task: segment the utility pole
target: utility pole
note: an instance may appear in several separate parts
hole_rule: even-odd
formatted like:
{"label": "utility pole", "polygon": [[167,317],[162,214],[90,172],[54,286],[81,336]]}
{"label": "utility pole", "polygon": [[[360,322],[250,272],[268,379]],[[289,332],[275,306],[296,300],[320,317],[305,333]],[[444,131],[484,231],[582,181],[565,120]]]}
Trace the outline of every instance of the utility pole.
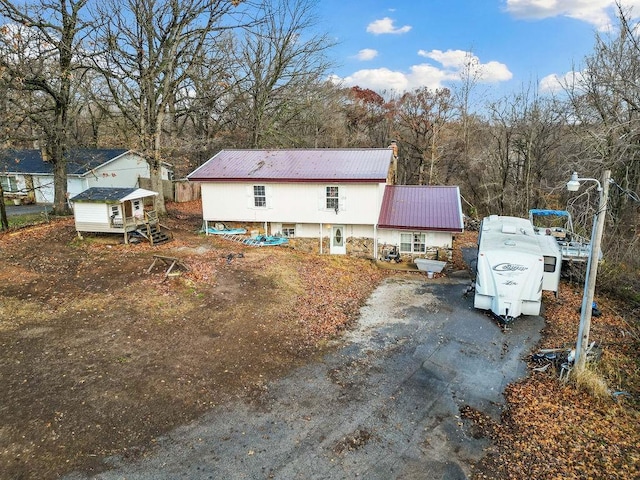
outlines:
{"label": "utility pole", "polygon": [[598,186],[600,195],[598,209],[594,217],[594,225],[592,231],[591,248],[587,268],[587,276],[585,283],[576,348],[575,368],[578,374],[584,370],[586,362],[586,350],[588,345],[592,314],[592,307],[595,291],[598,266],[607,208],[609,186],[611,171],[607,169],[603,175],[602,184]]}

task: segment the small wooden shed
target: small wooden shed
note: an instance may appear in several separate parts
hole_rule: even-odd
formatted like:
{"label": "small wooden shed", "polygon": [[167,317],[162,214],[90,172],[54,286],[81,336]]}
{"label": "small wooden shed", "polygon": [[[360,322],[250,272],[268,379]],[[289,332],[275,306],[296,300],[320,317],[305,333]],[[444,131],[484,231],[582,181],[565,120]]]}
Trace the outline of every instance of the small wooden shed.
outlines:
{"label": "small wooden shed", "polygon": [[126,244],[128,242],[129,233],[137,230],[147,223],[144,208],[144,200],[159,194],[156,192],[138,188],[92,187],[71,198],[75,220],[75,224],[78,236],[82,237],[81,233],[122,233]]}

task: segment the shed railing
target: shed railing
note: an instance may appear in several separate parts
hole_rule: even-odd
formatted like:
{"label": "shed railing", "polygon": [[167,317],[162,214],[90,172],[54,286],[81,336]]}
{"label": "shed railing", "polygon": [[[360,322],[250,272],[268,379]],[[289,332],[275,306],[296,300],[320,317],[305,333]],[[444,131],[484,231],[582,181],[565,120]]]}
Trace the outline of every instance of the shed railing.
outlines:
{"label": "shed railing", "polygon": [[131,216],[129,217],[112,216],[110,219],[111,227],[114,228],[122,228],[144,224],[144,219]]}

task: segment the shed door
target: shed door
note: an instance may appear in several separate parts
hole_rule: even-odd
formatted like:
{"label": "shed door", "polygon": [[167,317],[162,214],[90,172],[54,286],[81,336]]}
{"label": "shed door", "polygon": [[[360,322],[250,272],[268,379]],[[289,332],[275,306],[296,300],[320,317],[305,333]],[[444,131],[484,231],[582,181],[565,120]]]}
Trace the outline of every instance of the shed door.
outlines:
{"label": "shed door", "polygon": [[346,254],[346,250],[345,227],[342,225],[334,225],[332,228],[332,233],[330,251],[331,254]]}

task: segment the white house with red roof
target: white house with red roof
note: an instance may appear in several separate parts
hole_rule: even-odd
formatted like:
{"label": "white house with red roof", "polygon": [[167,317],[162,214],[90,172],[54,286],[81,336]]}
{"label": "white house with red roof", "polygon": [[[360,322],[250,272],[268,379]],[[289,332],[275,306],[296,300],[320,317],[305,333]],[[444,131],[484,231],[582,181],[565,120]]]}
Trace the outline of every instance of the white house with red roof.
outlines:
{"label": "white house with red roof", "polygon": [[206,231],[209,224],[220,223],[250,229],[260,227],[266,234],[287,236],[299,244],[308,239],[319,253],[344,254],[365,254],[376,258],[383,244],[399,246],[401,253],[414,256],[424,256],[430,248],[451,248],[453,234],[463,231],[462,214],[458,187],[408,187],[391,185],[395,176],[393,150],[389,148],[366,149],[222,150],[189,175],[188,180],[201,182],[202,208]]}
{"label": "white house with red roof", "polygon": [[379,242],[390,245],[399,246],[400,254],[422,255],[430,249],[448,248],[452,247],[453,235],[463,231],[463,218],[459,186],[442,186],[386,185],[378,219],[377,228]]}

